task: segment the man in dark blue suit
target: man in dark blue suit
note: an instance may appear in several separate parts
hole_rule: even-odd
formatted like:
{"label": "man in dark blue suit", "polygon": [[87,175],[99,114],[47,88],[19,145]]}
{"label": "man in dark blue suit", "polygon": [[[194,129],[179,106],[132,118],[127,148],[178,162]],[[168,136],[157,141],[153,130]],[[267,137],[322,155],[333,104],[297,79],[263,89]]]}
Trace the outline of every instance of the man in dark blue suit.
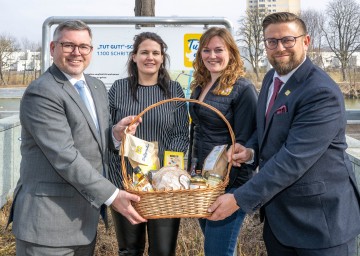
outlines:
{"label": "man in dark blue suit", "polygon": [[304,22],[292,13],[283,12],[268,15],[263,22],[264,43],[269,61],[273,67],[264,78],[258,101],[257,118],[257,130],[245,146],[235,144],[235,153],[232,158],[233,164],[238,165],[244,162],[254,161],[259,167],[259,172],[248,182],[236,190],[234,194],[224,194],[208,209],[214,214],[208,219],[217,220],[227,217],[240,207],[247,212],[254,212],[260,208],[261,216],[265,219],[263,234],[265,243],[269,256],[313,256],[317,255],[336,256],[355,256],[356,237],[360,232],[360,220],[359,193],[351,163],[345,151],[347,147],[345,136],[346,120],[343,96],[337,84],[321,69],[314,65],[306,55],[310,40]]}

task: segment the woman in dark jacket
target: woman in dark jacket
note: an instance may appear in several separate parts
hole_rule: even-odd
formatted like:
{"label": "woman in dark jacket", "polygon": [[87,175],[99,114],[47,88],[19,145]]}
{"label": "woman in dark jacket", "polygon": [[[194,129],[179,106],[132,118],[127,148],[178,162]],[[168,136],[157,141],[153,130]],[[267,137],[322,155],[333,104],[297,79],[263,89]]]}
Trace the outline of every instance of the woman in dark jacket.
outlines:
{"label": "woman in dark jacket", "polygon": [[[224,115],[231,125],[235,135],[236,142],[244,145],[255,129],[255,120],[257,97],[256,89],[250,81],[244,78],[243,64],[236,44],[230,32],[224,28],[212,27],[201,36],[199,46],[194,63],[194,79],[191,85],[192,93],[191,98],[204,102],[216,108]],[[190,141],[191,141],[189,162],[194,158],[198,159],[197,169],[202,169],[205,159],[215,145],[231,145],[231,138],[227,125],[216,113],[199,104],[191,103],[189,109],[192,120]],[[223,256],[233,256],[241,226],[245,216],[243,210],[238,210],[231,216],[221,221],[211,221],[204,219],[200,219],[200,225],[205,237],[204,246],[205,255]],[[255,167],[250,164],[246,164],[239,167],[231,167],[230,182],[225,192],[230,193],[251,178]]]}

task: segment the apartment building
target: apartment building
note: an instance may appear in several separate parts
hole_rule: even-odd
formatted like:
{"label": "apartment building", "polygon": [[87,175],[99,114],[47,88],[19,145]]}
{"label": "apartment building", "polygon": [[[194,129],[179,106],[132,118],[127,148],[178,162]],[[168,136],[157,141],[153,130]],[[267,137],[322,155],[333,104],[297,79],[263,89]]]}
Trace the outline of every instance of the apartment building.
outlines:
{"label": "apartment building", "polygon": [[301,9],[300,2],[302,0],[247,0],[246,5],[247,9],[250,9],[257,8],[261,11],[262,11],[270,13],[286,11],[294,13],[299,14]]}

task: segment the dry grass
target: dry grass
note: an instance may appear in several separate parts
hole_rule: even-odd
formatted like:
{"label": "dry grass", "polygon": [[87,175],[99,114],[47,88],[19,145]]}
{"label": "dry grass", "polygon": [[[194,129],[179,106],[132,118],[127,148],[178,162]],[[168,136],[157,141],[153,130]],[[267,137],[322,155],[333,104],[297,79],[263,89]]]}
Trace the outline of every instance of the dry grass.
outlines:
{"label": "dry grass", "polygon": [[[261,237],[262,231],[262,226],[259,222],[257,216],[248,216],[245,220],[237,245],[238,256],[266,256],[264,245]],[[179,234],[176,254],[180,256],[203,256],[203,237],[198,223],[196,219],[182,219]],[[117,256],[117,246],[114,228],[112,224],[111,216],[109,216],[110,228],[106,231],[102,221],[100,223],[98,229],[97,244],[95,254],[95,256]],[[9,202],[0,210],[0,256],[15,256],[15,239],[11,232],[11,227],[7,230],[5,230],[11,202]],[[143,256],[148,256],[146,252]]]}

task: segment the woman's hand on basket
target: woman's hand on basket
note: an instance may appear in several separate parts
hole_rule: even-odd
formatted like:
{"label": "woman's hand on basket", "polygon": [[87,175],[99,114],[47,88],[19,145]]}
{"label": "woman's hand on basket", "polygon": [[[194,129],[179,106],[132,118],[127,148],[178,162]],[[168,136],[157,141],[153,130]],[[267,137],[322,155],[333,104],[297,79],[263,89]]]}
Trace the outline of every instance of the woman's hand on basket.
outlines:
{"label": "woman's hand on basket", "polygon": [[134,135],[135,134],[137,126],[142,122],[142,118],[140,117],[134,124],[130,125],[136,117],[137,116],[127,116],[119,121],[116,125],[113,126],[113,136],[117,139],[115,140],[121,141],[124,135],[125,135],[125,129],[128,134]]}
{"label": "woman's hand on basket", "polygon": [[240,208],[237,204],[237,203],[233,194],[225,194],[220,196],[219,196],[213,204],[209,207],[208,212],[212,213],[213,214],[209,217],[206,218],[213,221],[222,220],[231,215]]}
{"label": "woman's hand on basket", "polygon": [[248,148],[245,147],[238,143],[235,143],[234,152],[232,152],[233,148],[233,144],[228,150],[227,153],[228,160],[230,163],[231,161],[233,166],[241,166],[241,164],[249,161],[254,158],[253,157],[254,152],[252,149]]}
{"label": "woman's hand on basket", "polygon": [[147,220],[141,217],[131,204],[131,200],[136,202],[140,201],[140,197],[136,195],[127,192],[123,190],[119,190],[119,192],[111,205],[114,210],[120,213],[125,217],[133,224],[138,224],[142,222],[146,222]]}

